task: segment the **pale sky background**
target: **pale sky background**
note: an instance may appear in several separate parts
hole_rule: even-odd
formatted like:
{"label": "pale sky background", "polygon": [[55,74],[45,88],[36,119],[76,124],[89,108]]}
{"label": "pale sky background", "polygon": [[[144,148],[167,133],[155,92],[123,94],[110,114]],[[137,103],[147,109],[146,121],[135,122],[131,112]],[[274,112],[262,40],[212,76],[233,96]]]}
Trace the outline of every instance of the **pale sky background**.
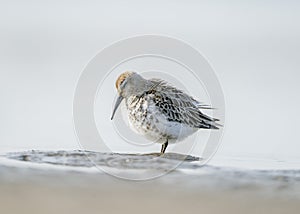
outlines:
{"label": "pale sky background", "polygon": [[198,50],[206,57],[214,68],[224,91],[226,104],[226,125],[222,143],[217,155],[240,156],[251,154],[284,159],[291,157],[300,158],[300,133],[299,129],[300,109],[299,93],[300,67],[300,1],[261,1],[257,0],[245,1],[180,1],[176,3],[172,1],[55,1],[29,1],[0,0],[0,104],[0,151],[36,149],[79,149],[74,132],[72,116],[72,102],[77,80],[90,59],[102,49],[115,41],[136,35],[149,34],[158,34],[170,36],[185,41]]}

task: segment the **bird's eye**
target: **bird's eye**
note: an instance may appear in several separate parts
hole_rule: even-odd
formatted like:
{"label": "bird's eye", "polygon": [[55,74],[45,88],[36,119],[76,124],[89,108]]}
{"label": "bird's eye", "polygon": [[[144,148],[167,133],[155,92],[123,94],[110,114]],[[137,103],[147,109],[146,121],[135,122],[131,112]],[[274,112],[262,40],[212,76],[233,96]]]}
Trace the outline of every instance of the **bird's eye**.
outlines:
{"label": "bird's eye", "polygon": [[122,85],[125,81],[125,79],[124,79],[120,82],[120,86],[122,86]]}

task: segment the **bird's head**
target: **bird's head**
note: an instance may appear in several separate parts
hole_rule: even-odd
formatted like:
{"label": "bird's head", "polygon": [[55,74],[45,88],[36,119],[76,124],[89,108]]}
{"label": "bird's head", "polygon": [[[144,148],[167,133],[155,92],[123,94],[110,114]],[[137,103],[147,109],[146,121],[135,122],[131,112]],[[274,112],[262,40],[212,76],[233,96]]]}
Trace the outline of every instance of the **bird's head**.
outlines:
{"label": "bird's head", "polygon": [[128,90],[125,90],[129,87],[127,85],[128,83],[130,78],[135,74],[136,74],[135,72],[127,71],[123,73],[117,78],[115,85],[119,95],[124,96],[126,91]]}
{"label": "bird's head", "polygon": [[136,96],[143,94],[147,87],[147,81],[143,77],[138,74],[134,72],[128,71],[127,71],[123,73],[117,78],[115,85],[119,96],[118,97],[114,107],[111,119],[113,119],[115,113],[120,104],[124,98],[127,98],[132,95],[138,95]]}

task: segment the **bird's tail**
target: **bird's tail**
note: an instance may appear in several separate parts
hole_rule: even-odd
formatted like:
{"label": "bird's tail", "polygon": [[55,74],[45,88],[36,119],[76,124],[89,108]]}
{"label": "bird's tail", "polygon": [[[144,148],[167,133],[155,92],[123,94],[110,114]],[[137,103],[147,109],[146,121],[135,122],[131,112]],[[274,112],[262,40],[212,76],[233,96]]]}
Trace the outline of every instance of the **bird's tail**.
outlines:
{"label": "bird's tail", "polygon": [[202,113],[200,113],[200,117],[202,118],[202,123],[201,123],[199,128],[210,129],[220,129],[218,128],[223,126],[216,121],[220,121],[219,119],[211,117]]}

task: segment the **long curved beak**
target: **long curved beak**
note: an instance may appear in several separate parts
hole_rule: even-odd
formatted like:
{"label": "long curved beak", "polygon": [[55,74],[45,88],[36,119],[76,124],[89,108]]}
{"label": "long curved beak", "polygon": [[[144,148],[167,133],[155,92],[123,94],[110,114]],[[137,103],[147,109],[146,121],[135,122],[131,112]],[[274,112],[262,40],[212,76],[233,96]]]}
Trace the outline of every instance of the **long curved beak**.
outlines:
{"label": "long curved beak", "polygon": [[119,97],[118,97],[114,107],[113,112],[111,118],[112,121],[113,119],[113,118],[117,109],[122,101],[123,99],[123,98],[120,94]]}

